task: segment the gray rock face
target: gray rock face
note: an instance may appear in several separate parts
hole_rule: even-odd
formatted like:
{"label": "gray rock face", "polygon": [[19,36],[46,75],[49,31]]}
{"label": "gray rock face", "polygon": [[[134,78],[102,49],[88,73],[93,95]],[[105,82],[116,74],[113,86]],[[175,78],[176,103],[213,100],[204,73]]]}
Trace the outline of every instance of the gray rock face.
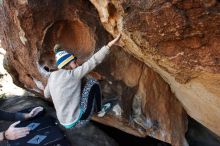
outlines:
{"label": "gray rock face", "polygon": [[220,137],[216,135],[208,129],[199,123],[194,120],[190,118],[189,119],[189,128],[186,134],[186,137],[190,146],[219,146],[220,144]]}
{"label": "gray rock face", "polygon": [[[66,130],[63,129],[65,134],[66,134],[69,141],[71,142],[72,146],[118,146],[116,142],[97,127],[90,123],[85,127],[76,129]],[[35,106],[40,106],[38,105],[45,107],[47,112],[45,113],[54,117],[55,117],[55,110],[44,101],[39,98],[33,97],[10,97],[12,98],[1,100],[0,101],[0,109],[3,109],[7,111],[13,112]],[[6,130],[10,124],[11,122],[0,121],[0,129],[2,130]],[[5,142],[0,142],[1,146],[5,145]]]}
{"label": "gray rock face", "polygon": [[74,146],[118,146],[114,140],[108,136],[102,131],[96,127],[92,124],[89,124],[84,127],[70,130],[66,130],[67,137],[71,140],[71,144]]}

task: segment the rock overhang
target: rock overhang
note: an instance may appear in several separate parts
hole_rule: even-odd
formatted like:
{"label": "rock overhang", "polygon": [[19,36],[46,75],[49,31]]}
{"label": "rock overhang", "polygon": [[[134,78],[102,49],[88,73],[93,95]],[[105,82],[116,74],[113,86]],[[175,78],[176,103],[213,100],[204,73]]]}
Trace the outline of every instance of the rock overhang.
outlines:
{"label": "rock overhang", "polygon": [[[5,9],[3,8],[4,15],[12,16],[14,19],[2,17],[5,21],[2,25],[6,30],[0,32],[3,39],[3,44],[7,51],[7,65],[8,69],[14,77],[18,84],[23,85],[28,89],[32,90],[36,89],[36,80],[46,85],[47,75],[43,76],[38,66],[43,67],[53,68],[54,62],[54,56],[52,49],[54,44],[60,42],[65,44],[70,52],[75,52],[82,56],[82,63],[96,51],[95,48],[101,47],[111,38],[110,34],[115,35],[120,32],[122,33],[122,38],[120,42],[120,47],[115,47],[115,49],[100,67],[99,66],[96,70],[104,80],[102,83],[104,94],[109,95],[110,93],[119,98],[121,107],[123,112],[122,119],[129,123],[139,124],[131,127],[142,133],[138,136],[152,135],[151,136],[176,145],[184,143],[184,134],[186,130],[186,121],[185,112],[182,108],[182,105],[188,114],[212,130],[217,133],[219,128],[216,124],[218,120],[218,77],[217,56],[218,40],[217,36],[218,32],[215,24],[211,24],[209,27],[216,31],[205,37],[211,45],[201,49],[197,49],[205,44],[203,38],[197,31],[197,12],[212,10],[210,15],[204,13],[202,21],[215,20],[218,25],[218,2],[208,3],[186,3],[180,2],[166,3],[162,1],[149,2],[145,1],[126,1],[122,2],[108,1],[104,2],[91,0],[93,6],[87,1],[76,2],[72,1],[43,1],[43,4],[29,0],[28,3],[4,2]],[[104,121],[104,123],[129,131],[129,130],[118,125],[120,122],[113,116],[115,124]],[[184,14],[185,10],[187,15],[195,23],[189,24]],[[7,34],[7,33],[17,32],[21,36]],[[212,30],[200,30],[205,34]],[[178,128],[178,137],[174,134]],[[181,104],[177,100],[170,90],[174,93]],[[209,40],[213,33],[213,41]],[[196,66],[203,63],[206,66]],[[178,117],[177,124],[174,117]],[[32,61],[30,65],[25,64]],[[34,91],[42,92],[39,89]],[[216,52],[215,56],[212,52]],[[109,32],[107,33],[104,28]]]}

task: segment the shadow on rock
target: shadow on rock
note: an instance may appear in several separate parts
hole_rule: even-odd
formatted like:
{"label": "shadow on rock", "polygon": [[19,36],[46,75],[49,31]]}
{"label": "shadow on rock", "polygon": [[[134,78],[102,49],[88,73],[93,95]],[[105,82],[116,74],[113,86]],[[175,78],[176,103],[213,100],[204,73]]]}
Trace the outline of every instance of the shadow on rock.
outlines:
{"label": "shadow on rock", "polygon": [[70,130],[65,130],[67,135],[67,138],[71,140],[71,144],[75,146],[117,146],[116,142],[111,138],[105,134],[102,130],[98,129],[97,127],[90,123],[91,124],[86,125],[85,127],[72,129]]}
{"label": "shadow on rock", "polygon": [[[88,125],[82,128],[78,128],[69,130],[64,130],[62,127],[62,129],[69,140],[73,146],[117,146],[118,144],[111,138],[101,130],[92,124],[88,124]],[[11,112],[22,111],[20,110],[26,109],[31,107],[42,106],[46,109],[46,114],[56,118],[56,114],[54,109],[52,105],[50,103],[46,102],[41,99],[36,97],[26,96],[25,97],[15,96],[16,97],[12,97],[5,99],[0,100],[0,109],[3,110]],[[12,122],[1,121],[0,124],[0,131],[6,130]],[[5,142],[0,142],[0,146],[2,146],[6,145]]]}
{"label": "shadow on rock", "polygon": [[190,146],[220,146],[220,137],[216,136],[215,134],[205,127],[193,119],[189,117],[189,127],[187,132],[186,135],[187,140]]}

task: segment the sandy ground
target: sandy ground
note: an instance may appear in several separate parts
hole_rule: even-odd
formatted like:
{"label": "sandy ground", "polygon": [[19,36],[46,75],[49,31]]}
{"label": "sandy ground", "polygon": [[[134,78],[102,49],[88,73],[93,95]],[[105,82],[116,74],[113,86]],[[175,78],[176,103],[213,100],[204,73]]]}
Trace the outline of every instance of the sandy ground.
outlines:
{"label": "sandy ground", "polygon": [[17,96],[28,95],[32,94],[19,87],[13,84],[12,78],[11,77],[8,73],[4,68],[3,65],[3,61],[5,53],[6,53],[4,49],[2,47],[1,49],[1,44],[0,47],[0,97],[2,97],[6,96],[6,97],[18,95]]}

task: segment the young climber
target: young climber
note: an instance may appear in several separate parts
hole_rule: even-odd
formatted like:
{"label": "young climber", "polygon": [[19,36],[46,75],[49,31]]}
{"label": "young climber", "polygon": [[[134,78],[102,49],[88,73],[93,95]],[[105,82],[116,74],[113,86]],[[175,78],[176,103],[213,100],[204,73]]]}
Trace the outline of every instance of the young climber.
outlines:
{"label": "young climber", "polygon": [[29,134],[30,129],[26,127],[22,127],[16,128],[15,126],[19,124],[20,122],[21,121],[29,119],[34,117],[40,112],[43,110],[43,107],[37,107],[33,109],[32,108],[31,112],[27,113],[18,113],[20,112],[12,113],[1,110],[0,111],[0,120],[13,121],[17,121],[9,126],[9,127],[6,131],[0,132],[0,141],[7,140],[15,140],[24,137]]}
{"label": "young climber", "polygon": [[57,116],[59,121],[65,128],[80,127],[89,121],[93,112],[94,108],[96,108],[96,111],[99,112],[98,116],[104,116],[105,111],[111,106],[107,106],[101,109],[101,94],[100,87],[98,81],[93,78],[87,78],[87,79],[85,84],[81,92],[81,86],[82,78],[104,60],[105,56],[110,53],[110,47],[114,44],[119,40],[121,35],[118,35],[115,39],[111,41],[105,46],[104,46],[97,52],[87,61],[80,66],[77,63],[77,58],[72,54],[67,53],[60,45],[55,45],[54,49],[55,51],[56,62],[59,70],[52,72],[49,78],[46,86],[44,92],[45,97],[48,98],[51,96],[55,107]]}

